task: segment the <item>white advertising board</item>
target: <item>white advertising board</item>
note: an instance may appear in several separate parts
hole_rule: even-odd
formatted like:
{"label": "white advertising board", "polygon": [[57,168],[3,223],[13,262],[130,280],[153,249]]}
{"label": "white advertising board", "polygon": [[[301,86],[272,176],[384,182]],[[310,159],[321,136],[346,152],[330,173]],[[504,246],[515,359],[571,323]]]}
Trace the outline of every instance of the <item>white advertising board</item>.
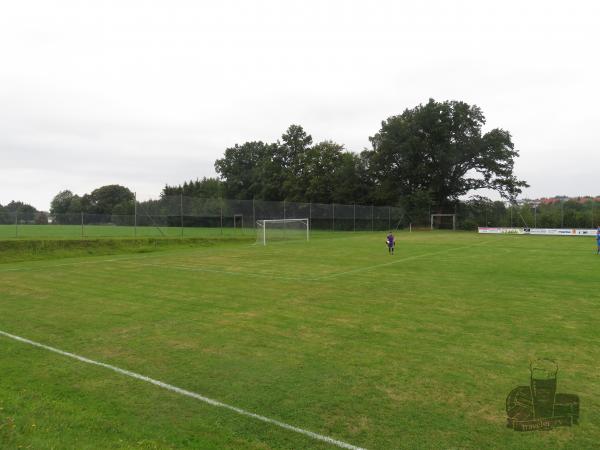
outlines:
{"label": "white advertising board", "polygon": [[538,235],[561,236],[596,236],[597,230],[595,229],[570,229],[562,228],[564,229],[544,228],[522,228],[500,227],[479,227],[478,232],[482,234],[525,234]]}

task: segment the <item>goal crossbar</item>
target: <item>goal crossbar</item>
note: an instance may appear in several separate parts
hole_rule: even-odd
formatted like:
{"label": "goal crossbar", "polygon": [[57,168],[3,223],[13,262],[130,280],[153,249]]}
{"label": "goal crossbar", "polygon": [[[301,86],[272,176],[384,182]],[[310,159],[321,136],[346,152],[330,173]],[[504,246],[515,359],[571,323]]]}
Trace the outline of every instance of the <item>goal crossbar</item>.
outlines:
{"label": "goal crossbar", "polygon": [[430,221],[430,227],[432,231],[434,228],[434,218],[439,217],[452,217],[452,228],[455,232],[456,228],[456,214],[431,214]]}

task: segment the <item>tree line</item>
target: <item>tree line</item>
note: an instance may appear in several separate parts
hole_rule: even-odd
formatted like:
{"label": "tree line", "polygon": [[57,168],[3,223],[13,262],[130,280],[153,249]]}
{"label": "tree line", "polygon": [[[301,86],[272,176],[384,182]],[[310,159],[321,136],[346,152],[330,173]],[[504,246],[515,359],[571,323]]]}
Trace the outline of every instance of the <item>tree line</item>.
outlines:
{"label": "tree line", "polygon": [[47,222],[47,215],[38,211],[35,207],[26,203],[19,201],[13,201],[4,206],[0,205],[0,224],[13,224],[20,218],[24,221],[43,224],[43,223]]}
{"label": "tree line", "polygon": [[[468,226],[505,223],[512,212],[525,223],[529,208],[525,207],[517,214],[513,202],[527,184],[513,175],[514,163],[518,155],[509,132],[498,127],[484,133],[485,117],[480,107],[457,101],[437,102],[431,98],[427,103],[405,110],[400,114],[383,120],[379,130],[369,138],[372,147],[358,152],[349,151],[344,145],[330,140],[316,142],[299,124],[290,125],[277,142],[249,141],[225,149],[223,157],[214,161],[218,178],[204,178],[164,187],[159,200],[137,203],[141,207],[155,212],[166,211],[166,200],[173,196],[199,197],[210,199],[226,198],[231,199],[400,206],[407,212],[408,220],[426,221],[432,212],[459,212]],[[83,214],[97,216],[100,222],[115,221],[113,217],[132,215],[135,208],[134,193],[125,186],[107,185],[80,196],[68,190],[58,193],[51,202],[52,215],[65,217]],[[593,203],[580,205],[547,205],[539,210],[539,224],[556,227],[569,222],[570,226],[594,220]],[[489,189],[498,193],[503,200],[496,202],[477,196],[461,200],[480,189]],[[0,221],[2,211],[15,205],[0,208]]]}
{"label": "tree line", "polygon": [[431,98],[428,103],[406,110],[401,114],[384,120],[379,131],[369,138],[372,148],[356,153],[346,150],[344,145],[329,140],[313,143],[312,137],[300,125],[291,125],[276,143],[267,143],[260,141],[245,142],[226,149],[224,156],[215,162],[215,168],[222,181],[221,192],[231,198],[299,201],[304,202],[338,202],[402,206],[408,209],[433,209],[437,211],[452,209],[457,205],[459,198],[479,189],[492,189],[506,199],[515,199],[528,184],[513,175],[514,162],[518,155],[508,131],[496,128],[484,133],[485,116],[479,107],[458,101],[437,102]]}

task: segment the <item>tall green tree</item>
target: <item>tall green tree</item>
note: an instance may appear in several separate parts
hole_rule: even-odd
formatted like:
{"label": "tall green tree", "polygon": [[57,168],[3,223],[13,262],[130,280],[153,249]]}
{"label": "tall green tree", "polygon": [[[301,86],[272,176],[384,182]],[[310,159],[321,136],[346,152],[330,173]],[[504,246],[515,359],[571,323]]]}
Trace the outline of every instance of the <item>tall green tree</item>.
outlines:
{"label": "tall green tree", "polygon": [[308,173],[308,163],[307,159],[311,150],[311,146],[313,141],[312,136],[306,133],[302,126],[293,124],[289,126],[285,133],[282,136],[282,140],[278,143],[276,154],[274,160],[278,162],[284,175],[284,179],[282,190],[285,198],[292,201],[302,201],[306,200],[306,191],[308,187],[309,174]]}
{"label": "tall green tree", "polygon": [[[50,207],[50,211],[53,215],[62,214],[73,213],[77,213],[81,212],[81,205],[79,197],[71,192],[70,190],[64,190],[55,195],[51,203]],[[76,206],[79,209],[75,209]]]}
{"label": "tall green tree", "polygon": [[517,179],[513,173],[515,158],[519,156],[508,131],[496,128],[484,133],[485,116],[479,107],[458,101],[437,102],[431,98],[427,104],[408,109],[398,116],[393,116],[383,121],[379,132],[370,138],[373,148],[367,155],[371,176],[378,189],[377,197],[381,201],[396,203],[400,199],[415,205],[429,202],[434,208],[445,208],[456,203],[459,197],[476,190],[487,189],[497,191],[503,198],[514,199],[528,184],[524,181]]}
{"label": "tall green tree", "polygon": [[120,185],[106,185],[92,191],[89,195],[85,195],[82,200],[86,212],[97,214],[133,214],[134,208],[134,195],[132,191],[125,187]]}
{"label": "tall green tree", "polygon": [[14,223],[14,220],[6,209],[0,204],[0,224],[7,224]]}
{"label": "tall green tree", "polygon": [[184,185],[174,186],[165,185],[160,197],[175,196],[181,195],[202,198],[219,198],[223,196],[224,185],[222,181],[216,178],[205,177],[200,180],[196,180],[182,183]]}
{"label": "tall green tree", "polygon": [[324,141],[313,146],[305,152],[304,159],[304,167],[302,172],[298,177],[301,181],[298,183],[303,187],[302,200],[306,201],[328,203],[332,201],[336,190],[337,184],[336,182],[339,177],[339,169],[341,168],[343,155],[343,146],[330,141]]}
{"label": "tall green tree", "polygon": [[37,212],[38,212],[36,208],[29,204],[25,203],[21,201],[13,201],[4,206],[4,210],[12,216],[14,217],[15,214],[17,214],[20,221],[33,221],[35,217]]}
{"label": "tall green tree", "polygon": [[263,198],[266,189],[268,194],[269,185],[273,177],[277,177],[277,188],[281,189],[282,166],[279,160],[273,160],[276,154],[275,149],[275,144],[268,144],[261,141],[253,141],[227,148],[223,157],[215,162],[215,169],[222,179],[224,183],[225,196],[238,199]]}

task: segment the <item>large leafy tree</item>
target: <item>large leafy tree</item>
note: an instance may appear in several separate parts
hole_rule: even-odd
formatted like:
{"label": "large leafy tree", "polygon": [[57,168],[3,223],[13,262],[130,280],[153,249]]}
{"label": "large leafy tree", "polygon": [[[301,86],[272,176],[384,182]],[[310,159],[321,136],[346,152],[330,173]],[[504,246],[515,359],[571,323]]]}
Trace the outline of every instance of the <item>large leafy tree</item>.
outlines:
{"label": "large leafy tree", "polygon": [[378,188],[377,197],[382,202],[396,202],[403,198],[409,206],[426,203],[440,209],[453,204],[462,196],[478,189],[492,189],[508,200],[515,198],[527,184],[513,175],[514,161],[518,155],[508,131],[496,128],[484,133],[482,129],[486,121],[480,107],[457,101],[436,102],[431,98],[427,104],[408,109],[398,116],[393,116],[382,122],[380,131],[370,138],[373,149],[366,154],[371,175]]}
{"label": "large leafy tree", "polygon": [[307,150],[304,156],[304,165],[303,172],[299,175],[302,179],[301,185],[304,189],[303,196],[305,201],[329,203],[333,197],[336,190],[336,183],[341,165],[343,156],[343,146],[330,141],[325,141],[317,144]]}
{"label": "large leafy tree", "polygon": [[304,162],[303,180],[301,184],[304,188],[304,201],[327,203],[334,202],[343,203],[368,202],[368,188],[363,177],[361,177],[361,160],[359,156],[353,153],[345,151],[343,145],[330,141],[324,141],[314,145],[306,152]]}
{"label": "large leafy tree", "polygon": [[79,197],[69,190],[65,190],[60,192],[55,196],[51,202],[50,208],[50,212],[55,215],[58,214],[77,213],[81,212],[81,200]]}
{"label": "large leafy tree", "polygon": [[12,201],[6,205],[5,204],[4,211],[14,217],[15,214],[17,214],[20,220],[25,220],[29,221],[34,220],[36,213],[38,212],[36,208],[29,204],[19,201]]}
{"label": "large leafy tree", "polygon": [[89,195],[85,195],[81,201],[86,212],[97,214],[132,214],[134,209],[134,193],[125,187],[120,185],[106,185],[92,191]]}
{"label": "large leafy tree", "polygon": [[285,199],[302,200],[304,196],[305,187],[304,178],[306,154],[312,143],[312,137],[306,134],[301,126],[291,125],[282,136],[282,140],[275,143],[265,143],[261,141],[255,141],[238,144],[226,149],[224,157],[215,161],[215,169],[224,182],[226,196],[239,199],[250,199],[281,200]]}
{"label": "large leafy tree", "polygon": [[[232,198],[243,199],[261,198],[264,194],[264,190],[268,188],[269,179],[278,176],[282,169],[277,167],[277,161],[273,161],[274,151],[274,144],[268,144],[261,141],[253,141],[227,148],[223,157],[215,162],[215,170],[220,175],[224,182],[225,195]],[[265,170],[265,166],[273,166],[271,170]]]}
{"label": "large leafy tree", "polygon": [[284,200],[306,202],[354,201],[365,197],[365,184],[358,174],[361,158],[344,150],[343,146],[331,141],[324,141],[314,145],[312,137],[299,125],[290,125],[278,142],[269,144],[259,141],[249,142],[226,149],[224,157],[215,161],[215,169],[223,180],[226,197],[244,199]]}
{"label": "large leafy tree", "polygon": [[291,125],[282,136],[282,141],[277,143],[276,154],[274,160],[280,164],[283,174],[284,181],[282,188],[285,198],[292,201],[302,201],[306,199],[306,191],[308,187],[309,176],[307,172],[308,167],[308,154],[311,150],[312,141],[312,136],[306,133],[301,125]]}
{"label": "large leafy tree", "polygon": [[14,222],[11,219],[9,214],[1,204],[0,205],[0,224],[6,224]]}

